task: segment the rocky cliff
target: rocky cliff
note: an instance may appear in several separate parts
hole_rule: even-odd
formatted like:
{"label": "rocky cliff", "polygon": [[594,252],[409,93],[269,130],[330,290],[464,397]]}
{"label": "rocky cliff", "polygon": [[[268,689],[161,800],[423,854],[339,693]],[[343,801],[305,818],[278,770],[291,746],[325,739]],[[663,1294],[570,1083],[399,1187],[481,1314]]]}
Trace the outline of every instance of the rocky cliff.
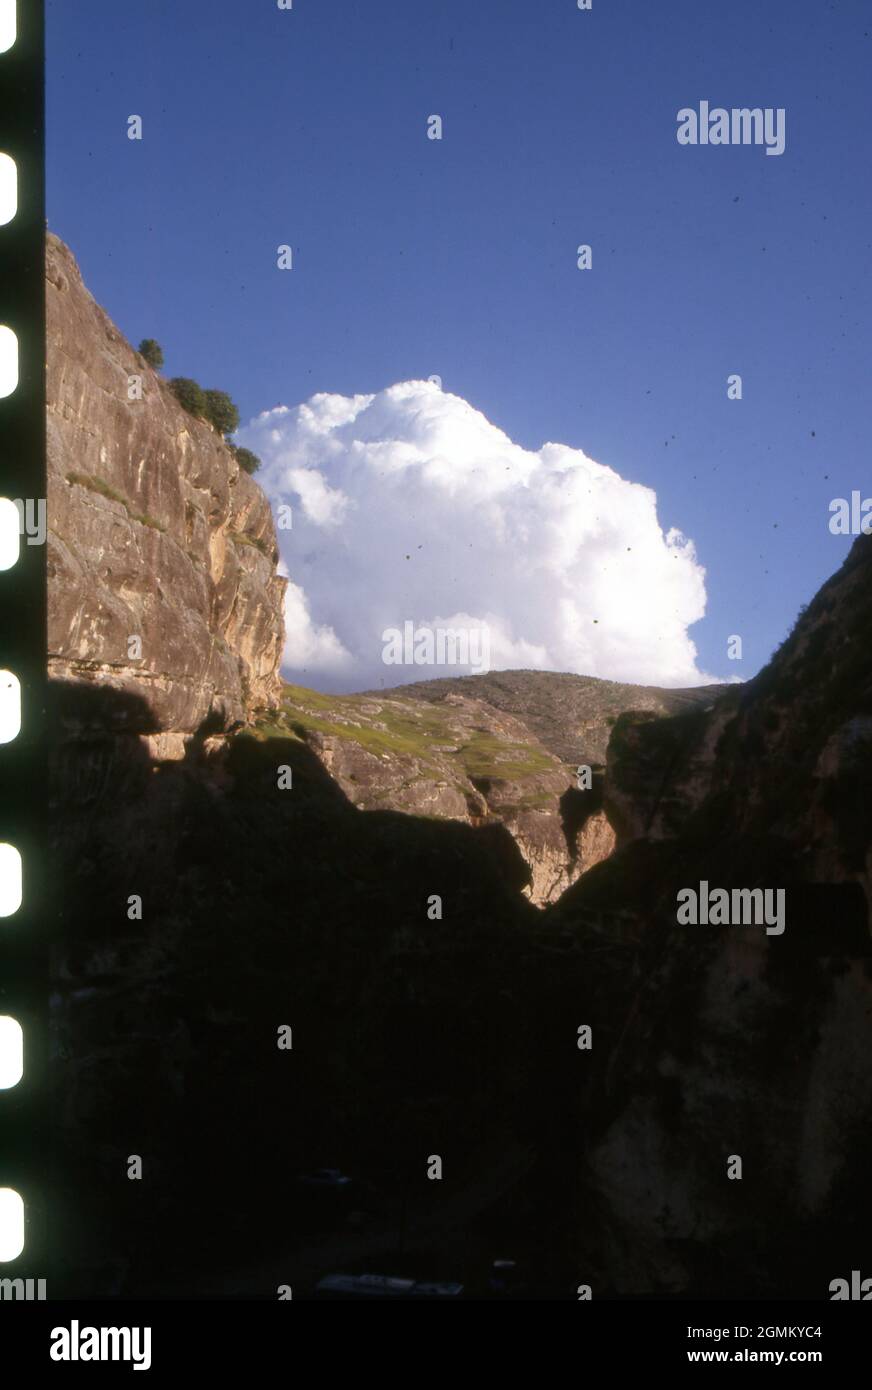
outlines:
{"label": "rocky cliff", "polygon": [[[282,605],[285,582],[276,573],[277,552],[271,512],[265,497],[212,427],[183,411],[165,382],[134,351],[86,289],[71,251],[51,234],[46,246],[49,631],[49,669],[54,678],[98,683],[143,698],[135,732],[152,738],[154,753],[180,757],[185,739],[199,729],[217,733],[244,724],[255,708],[274,705],[279,689],[277,674],[283,643]],[[122,703],[114,714],[125,729]]]}
{"label": "rocky cliff", "polygon": [[[830,1280],[860,1266],[872,1236],[867,1197],[872,1109],[872,975],[867,914],[872,830],[872,538],[861,538],[767,668],[749,684],[724,691],[659,692],[539,672],[505,673],[338,698],[277,684],[281,596],[268,506],[216,435],[184,414],[84,291],[68,250],[49,241],[50,659],[59,704],[50,811],[59,925],[52,967],[55,1112],[52,1242],[63,1258],[55,1296],[173,1294],[239,1293],[273,1299],[279,1282],[301,1290],[351,1258],[397,1256],[397,1242],[473,1288],[495,1253],[526,1262],[534,1295],[574,1298],[581,1279],[600,1297],[627,1294],[826,1298]],[[770,938],[759,927],[681,925],[675,892],[700,883],[786,891],[786,931]],[[354,1207],[316,1207],[295,1178],[325,1165],[353,1174]],[[590,793],[573,789],[580,762],[601,770]],[[427,1181],[427,1154],[443,1156],[444,1182]],[[127,1182],[129,1154],[143,1157],[143,1181]],[[144,400],[127,401],[129,376],[143,376]],[[220,750],[200,732],[225,732]]]}
{"label": "rocky cliff", "polygon": [[[569,890],[550,918],[597,984],[586,1000],[597,1040],[589,1069],[582,1191],[594,1218],[588,1230],[603,1281],[623,1291],[731,1291],[738,1297],[827,1296],[829,1281],[872,1236],[866,1187],[872,1127],[872,947],[869,918],[872,835],[872,538],[859,537],[842,568],[820,590],[768,666],[751,683],[728,691],[711,709],[661,721],[629,715],[618,720],[609,747],[604,800],[620,836],[617,852]],[[677,920],[677,893],[704,881],[714,886],[785,891],[784,933],[769,936],[759,925],[684,925]],[[743,1166],[738,1179],[727,1168],[737,1157]]]}
{"label": "rocky cliff", "polygon": [[[665,713],[712,702],[713,691],[664,691],[551,673],[519,672],[428,682],[400,690],[332,701],[314,692],[283,690],[277,672],[281,652],[283,581],[276,573],[275,533],[267,500],[212,427],[183,411],[167,385],[130,346],[85,288],[71,252],[58,238],[48,235],[46,261],[48,360],[49,668],[53,679],[67,683],[60,711],[63,725],[78,735],[84,720],[100,736],[112,730],[144,737],[151,756],[180,758],[193,734],[223,734],[250,721],[304,738],[355,806],[507,826],[529,866],[525,894],[539,906],[555,900],[580,874],[612,852],[614,834],[601,806],[601,770],[611,722],[627,708]],[[74,698],[72,684],[86,682],[131,698],[93,704]],[[574,767],[585,761],[598,772],[594,796],[576,793]],[[102,775],[109,745],[104,736],[96,776]]]}
{"label": "rocky cliff", "polygon": [[749,683],[728,689],[710,709],[698,708],[666,721],[630,711],[616,720],[608,751],[604,804],[622,845],[642,837],[655,841],[701,832],[719,818],[734,836],[769,836],[800,851],[804,877],[811,881],[858,884],[872,907],[872,800],[868,795],[872,772],[872,688],[867,635],[872,627],[872,541],[861,535],[846,560],[803,611],[792,632],[762,672]]}
{"label": "rocky cliff", "polygon": [[[410,814],[462,821],[473,826],[501,823],[510,831],[529,869],[524,894],[539,907],[555,901],[579,876],[611,854],[616,837],[602,804],[603,767],[609,735],[618,715],[629,710],[652,712],[652,716],[711,708],[722,686],[675,691],[541,671],[509,671],[480,676],[436,679],[352,696],[329,696],[299,687],[286,686],[279,715],[259,721],[263,734],[291,734],[307,744],[358,809],[396,809]],[[583,763],[592,769],[593,787],[580,791],[576,772]]]}
{"label": "rocky cliff", "polygon": [[287,686],[278,716],[268,716],[257,725],[260,736],[292,736],[304,741],[355,807],[361,810],[398,810],[410,815],[460,821],[474,827],[501,824],[508,829],[528,866],[523,892],[538,906],[554,901],[578,876],[610,853],[615,839],[600,807],[599,790],[585,794],[576,790],[574,776],[522,721],[483,700],[453,693],[432,701],[416,698],[415,687],[397,689],[390,697],[374,694],[339,697]]}

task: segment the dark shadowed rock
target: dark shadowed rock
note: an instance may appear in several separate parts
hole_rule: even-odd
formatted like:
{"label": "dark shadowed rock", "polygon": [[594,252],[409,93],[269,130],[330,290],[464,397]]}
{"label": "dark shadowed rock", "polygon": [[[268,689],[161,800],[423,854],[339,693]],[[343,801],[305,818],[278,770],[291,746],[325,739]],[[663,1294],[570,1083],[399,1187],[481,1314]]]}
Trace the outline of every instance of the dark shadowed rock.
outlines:
{"label": "dark shadowed rock", "polygon": [[629,712],[617,720],[609,747],[604,803],[621,845],[641,836],[656,840],[683,835],[771,835],[797,849],[806,879],[835,883],[856,881],[872,904],[871,853],[872,826],[872,658],[868,636],[872,628],[872,538],[859,536],[841,569],[827,581],[801,615],[792,632],[757,678],[726,690],[711,708],[660,721]]}
{"label": "dark shadowed rock", "polygon": [[[866,1188],[872,1126],[872,943],[868,921],[872,813],[872,538],[861,537],[841,570],[825,584],[767,667],[750,683],[727,692],[711,710],[659,721],[628,715],[618,720],[608,751],[605,802],[620,837],[617,852],[566,892],[550,919],[573,936],[597,986],[588,1003],[597,1042],[592,1058],[584,1187],[596,1220],[603,1280],[625,1292],[730,1289],[738,1295],[826,1297],[830,1279],[872,1235]],[[713,887],[785,890],[784,933],[770,936],[759,926],[683,925],[677,921],[677,893],[705,881]],[[743,1159],[742,1180],[726,1177],[730,1154]]]}

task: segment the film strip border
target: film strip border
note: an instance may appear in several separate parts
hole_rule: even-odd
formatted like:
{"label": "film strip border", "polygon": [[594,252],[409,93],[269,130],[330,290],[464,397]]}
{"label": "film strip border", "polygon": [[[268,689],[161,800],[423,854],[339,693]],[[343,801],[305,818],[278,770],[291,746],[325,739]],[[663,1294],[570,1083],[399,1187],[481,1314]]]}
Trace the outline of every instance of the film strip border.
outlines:
{"label": "film strip border", "polygon": [[31,1278],[43,1298],[49,1269],[47,1202],[51,1156],[47,1121],[49,948],[52,923],[47,866],[46,637],[46,539],[44,236],[44,16],[42,0],[0,0],[0,421],[0,1278]]}

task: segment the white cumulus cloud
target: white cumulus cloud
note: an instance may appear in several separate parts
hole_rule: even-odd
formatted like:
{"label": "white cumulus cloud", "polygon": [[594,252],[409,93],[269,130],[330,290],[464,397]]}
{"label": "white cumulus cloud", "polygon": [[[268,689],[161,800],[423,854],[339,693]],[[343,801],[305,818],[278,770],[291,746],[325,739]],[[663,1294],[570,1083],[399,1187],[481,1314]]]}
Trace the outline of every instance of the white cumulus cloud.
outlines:
{"label": "white cumulus cloud", "polygon": [[568,446],[546,442],[537,452],[523,449],[464,400],[427,381],[406,381],[374,394],[350,397],[321,393],[295,408],[278,407],[257,417],[237,437],[264,460],[258,479],[274,505],[291,504],[293,526],[277,531],[282,557],[292,581],[286,605],[285,673],[296,680],[334,690],[369,688],[480,669],[474,666],[386,665],[384,633],[391,628],[481,628],[487,630],[490,669],[541,668],[670,687],[704,682],[687,629],[705,614],[705,576],[691,542],[675,529],[661,530],[654,493]]}

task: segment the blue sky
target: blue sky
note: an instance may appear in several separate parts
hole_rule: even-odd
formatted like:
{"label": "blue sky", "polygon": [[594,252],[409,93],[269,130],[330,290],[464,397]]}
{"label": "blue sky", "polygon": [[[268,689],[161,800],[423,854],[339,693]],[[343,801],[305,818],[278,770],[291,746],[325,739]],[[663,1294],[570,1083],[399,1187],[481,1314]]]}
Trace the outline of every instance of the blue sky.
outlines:
{"label": "blue sky", "polygon": [[[828,533],[828,502],[855,489],[872,495],[868,454],[872,211],[870,180],[872,13],[864,0],[826,3],[599,0],[585,13],[571,0],[297,0],[289,13],[267,0],[118,4],[116,0],[47,0],[48,221],[76,254],[89,289],[133,342],[152,335],[165,347],[166,371],[229,390],[246,419],[280,403],[293,407],[318,390],[351,395],[434,374],[527,450],[551,441],[572,446],[657,492],[659,522],[691,536],[707,573],[708,614],[691,629],[701,668],[724,678],[753,675],[792,625],[798,608],[840,563],[851,541]],[[786,108],[786,152],[771,158],[759,147],[679,147],[675,113],[704,99],[714,105]],[[294,272],[276,271],[278,244],[294,247]],[[727,635],[743,635],[744,662],[727,661]],[[576,269],[578,243],[593,246],[593,270]],[[126,139],[129,114],[143,116],[144,140]],[[430,113],[443,116],[443,140],[425,138]],[[727,400],[726,378],[741,373],[743,400]]]}

